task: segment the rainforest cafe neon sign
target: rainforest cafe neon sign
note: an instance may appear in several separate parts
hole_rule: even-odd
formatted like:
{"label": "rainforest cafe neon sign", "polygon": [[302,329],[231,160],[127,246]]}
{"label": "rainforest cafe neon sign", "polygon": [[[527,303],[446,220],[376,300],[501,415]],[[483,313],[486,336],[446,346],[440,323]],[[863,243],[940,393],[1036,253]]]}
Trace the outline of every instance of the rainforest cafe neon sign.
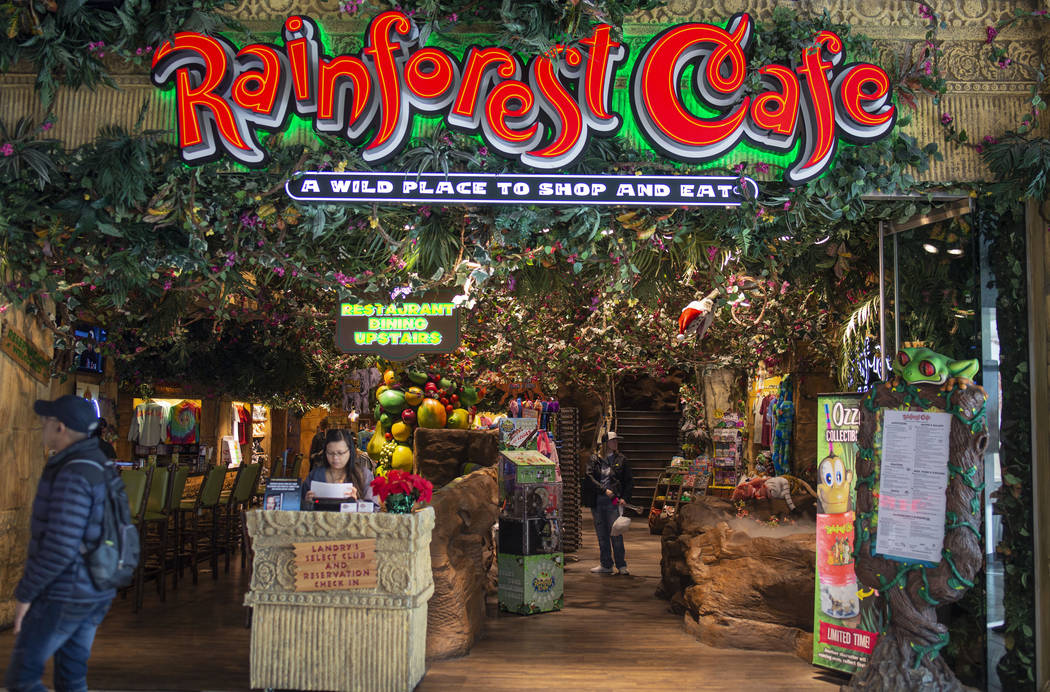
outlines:
{"label": "rainforest cafe neon sign", "polygon": [[[449,128],[481,136],[490,148],[537,170],[557,170],[580,158],[591,136],[614,136],[625,119],[611,107],[616,72],[627,60],[627,48],[613,38],[610,25],[598,25],[590,37],[531,58],[527,63],[502,48],[471,46],[460,59],[442,48],[420,46],[418,28],[403,12],[387,11],[374,18],[367,29],[367,44],[358,55],[326,56],[316,23],[304,16],[289,16],[282,29],[284,45],[250,44],[238,49],[224,37],[181,32],[155,52],[151,77],[157,87],[175,89],[180,150],[185,162],[198,165],[227,155],[248,167],[264,167],[269,160],[259,134],[283,129],[293,112],[312,121],[317,132],[341,135],[364,148],[361,156],[372,164],[395,158],[409,139],[415,115],[441,116]],[[780,154],[800,147],[784,178],[795,185],[813,179],[830,167],[840,137],[862,145],[889,134],[896,117],[888,75],[875,64],[845,62],[843,41],[831,31],[820,32],[792,66],[771,63],[758,69],[763,92],[753,93],[747,86],[747,51],[753,39],[753,23],[748,13],[733,15],[725,28],[697,22],[670,27],[647,43],[636,62],[629,85],[634,121],[656,151],[679,162],[700,163],[719,158],[744,141]],[[693,114],[684,103],[680,83],[691,64],[693,93],[714,115]]]}

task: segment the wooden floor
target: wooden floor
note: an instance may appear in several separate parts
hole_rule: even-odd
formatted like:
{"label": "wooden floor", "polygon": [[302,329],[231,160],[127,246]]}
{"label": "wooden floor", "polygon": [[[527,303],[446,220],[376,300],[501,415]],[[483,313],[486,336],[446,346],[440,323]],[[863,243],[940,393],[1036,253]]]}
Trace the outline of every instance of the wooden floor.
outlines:
{"label": "wooden floor", "polygon": [[[614,690],[833,690],[844,680],[786,654],[714,649],[703,645],[682,630],[680,617],[667,612],[667,603],[652,596],[659,577],[659,543],[637,519],[626,541],[631,576],[594,576],[587,571],[597,563],[592,533],[587,535],[578,561],[566,564],[564,610],[526,617],[495,613],[495,608],[483,638],[465,658],[432,663],[417,691],[588,690],[607,692]],[[144,610],[132,614],[130,600],[118,600],[97,634],[88,680],[93,690],[245,690],[248,684],[249,630],[244,628],[243,595],[247,586],[238,568],[215,582],[205,573],[197,587],[181,586],[162,605],[152,590],[146,593]],[[0,665],[6,668],[13,640],[10,630],[0,633]]]}

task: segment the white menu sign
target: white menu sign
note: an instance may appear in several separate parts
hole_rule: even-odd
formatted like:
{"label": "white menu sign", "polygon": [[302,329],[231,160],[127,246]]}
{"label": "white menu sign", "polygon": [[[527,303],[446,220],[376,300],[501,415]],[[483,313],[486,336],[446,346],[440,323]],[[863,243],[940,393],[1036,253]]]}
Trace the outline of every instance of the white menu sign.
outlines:
{"label": "white menu sign", "polygon": [[904,561],[936,564],[941,562],[944,536],[951,414],[920,411],[887,410],[883,410],[883,440],[879,490],[876,553],[887,557]]}

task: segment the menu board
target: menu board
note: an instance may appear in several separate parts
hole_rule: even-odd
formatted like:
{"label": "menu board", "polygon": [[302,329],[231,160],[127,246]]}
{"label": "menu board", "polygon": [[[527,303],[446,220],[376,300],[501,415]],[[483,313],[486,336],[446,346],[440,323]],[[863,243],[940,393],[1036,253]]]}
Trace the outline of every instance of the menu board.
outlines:
{"label": "menu board", "polygon": [[900,561],[935,565],[941,562],[945,528],[946,495],[949,473],[949,438],[952,416],[945,412],[884,410],[883,415],[883,429],[876,550],[877,554]]}

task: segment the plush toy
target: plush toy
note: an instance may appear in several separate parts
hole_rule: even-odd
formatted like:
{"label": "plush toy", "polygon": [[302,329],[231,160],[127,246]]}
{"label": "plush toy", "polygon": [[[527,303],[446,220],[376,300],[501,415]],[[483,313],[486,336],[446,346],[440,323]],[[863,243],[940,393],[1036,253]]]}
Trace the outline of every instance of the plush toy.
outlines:
{"label": "plush toy", "polygon": [[748,500],[781,499],[785,501],[790,511],[794,511],[795,507],[791,494],[791,482],[785,477],[756,477],[737,486],[734,490],[731,499],[735,501]]}
{"label": "plush toy", "polygon": [[739,484],[734,490],[731,498],[733,501],[748,500],[754,499],[758,500],[764,499],[768,496],[765,484],[765,478],[757,477]]}

